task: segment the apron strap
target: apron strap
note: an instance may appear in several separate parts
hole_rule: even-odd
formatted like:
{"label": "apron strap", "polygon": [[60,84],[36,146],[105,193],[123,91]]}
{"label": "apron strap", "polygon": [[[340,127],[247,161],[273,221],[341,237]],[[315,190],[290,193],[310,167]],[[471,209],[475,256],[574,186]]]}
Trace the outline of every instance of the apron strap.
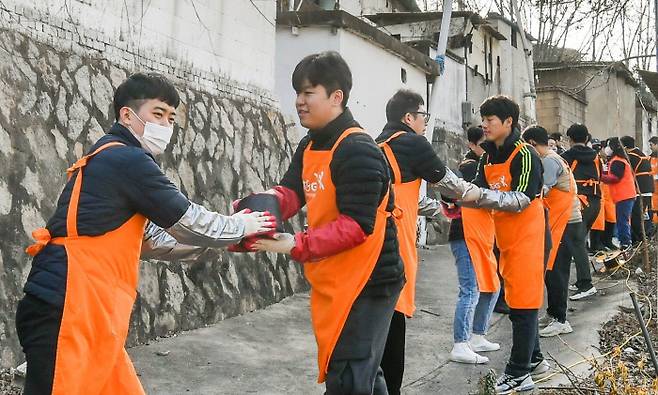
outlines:
{"label": "apron strap", "polygon": [[389,144],[389,142],[393,140],[406,132],[400,131],[395,133],[383,142],[378,145],[382,148],[391,168],[393,172],[394,180],[401,185],[402,181],[401,170],[398,162]]}
{"label": "apron strap", "polygon": [[124,146],[125,144],[118,142],[112,142],[103,145],[90,154],[87,155],[78,160],[74,165],[67,169],[68,179],[72,177],[76,170],[78,170],[78,174],[75,181],[71,195],[68,209],[66,222],[67,226],[67,237],[78,237],[77,220],[77,216],[83,176],[83,169],[87,164],[89,160],[102,151],[110,147],[117,146]]}

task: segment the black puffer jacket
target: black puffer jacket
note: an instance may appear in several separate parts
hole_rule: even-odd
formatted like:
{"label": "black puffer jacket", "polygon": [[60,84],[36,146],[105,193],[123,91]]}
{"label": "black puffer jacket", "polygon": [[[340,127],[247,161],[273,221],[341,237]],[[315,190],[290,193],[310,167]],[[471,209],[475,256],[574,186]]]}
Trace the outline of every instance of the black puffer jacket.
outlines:
{"label": "black puffer jacket", "polygon": [[[392,140],[389,144],[398,162],[400,168],[402,181],[404,183],[413,181],[419,178],[431,183],[437,183],[445,176],[446,170],[445,166],[434,151],[430,142],[423,136],[417,134],[405,124],[401,122],[390,122],[385,125],[382,133],[376,138],[377,143],[381,143],[399,131],[406,132]],[[396,181],[392,173],[391,177],[392,183]]]}
{"label": "black puffer jacket", "polygon": [[[374,227],[378,206],[386,195],[390,182],[388,167],[382,152],[370,136],[364,133],[350,135],[343,140],[336,149],[330,166],[332,181],[336,188],[337,205],[340,213],[353,218],[361,227],[366,234],[372,234]],[[302,183],[303,157],[306,148],[312,140],[312,150],[326,151],[331,150],[336,141],[346,129],[360,126],[353,118],[348,108],[341,115],[326,126],[323,130],[311,131],[301,141],[294,155],[290,166],[279,185],[295,190],[301,202],[305,201],[304,191]],[[376,294],[387,295],[398,291],[404,280],[404,271],[398,248],[397,233],[394,221],[391,216],[387,224],[385,239],[379,259],[364,292],[371,295]],[[391,193],[387,208],[392,211],[394,199]]]}
{"label": "black puffer jacket", "polygon": [[[599,181],[601,172],[600,161],[595,161],[597,154],[592,148],[582,145],[575,145],[561,155],[567,162],[570,167],[573,165],[574,161],[578,162],[573,172],[574,178],[578,181],[585,181],[590,180]],[[601,197],[601,191],[598,184],[591,186],[578,182],[578,194],[590,197]]]}

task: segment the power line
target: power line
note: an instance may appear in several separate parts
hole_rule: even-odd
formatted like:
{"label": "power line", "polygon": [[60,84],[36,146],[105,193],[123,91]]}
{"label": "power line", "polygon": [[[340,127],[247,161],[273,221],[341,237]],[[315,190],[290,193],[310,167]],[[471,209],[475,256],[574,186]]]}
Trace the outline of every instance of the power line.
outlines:
{"label": "power line", "polygon": [[275,27],[275,25],[260,9],[254,2],[253,0],[249,0],[250,3],[258,12],[271,26]]}

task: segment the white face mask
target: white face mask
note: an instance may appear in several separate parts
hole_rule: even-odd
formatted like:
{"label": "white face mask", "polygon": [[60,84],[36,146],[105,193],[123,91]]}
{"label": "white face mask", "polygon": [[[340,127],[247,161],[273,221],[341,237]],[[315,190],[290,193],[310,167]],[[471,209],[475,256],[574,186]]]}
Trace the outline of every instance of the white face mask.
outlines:
{"label": "white face mask", "polygon": [[612,157],[613,155],[613,150],[608,146],[606,146],[604,150],[605,155],[608,157]]}
{"label": "white face mask", "polygon": [[173,134],[173,127],[168,127],[149,122],[144,122],[133,110],[129,108],[132,113],[136,116],[138,120],[144,124],[144,129],[143,136],[139,136],[131,130],[135,136],[140,142],[143,148],[154,155],[157,155],[163,153],[170,141]]}

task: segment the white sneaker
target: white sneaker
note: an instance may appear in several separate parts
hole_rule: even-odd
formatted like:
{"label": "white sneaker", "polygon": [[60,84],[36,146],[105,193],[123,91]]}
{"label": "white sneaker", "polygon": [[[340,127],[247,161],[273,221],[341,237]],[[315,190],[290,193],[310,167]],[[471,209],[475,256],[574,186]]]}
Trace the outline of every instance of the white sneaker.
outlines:
{"label": "white sneaker", "polygon": [[554,320],[553,322],[544,328],[539,331],[539,335],[542,337],[551,337],[563,334],[566,334],[574,332],[572,328],[568,321],[561,323],[557,320]]}
{"label": "white sneaker", "polygon": [[582,291],[578,291],[568,299],[573,301],[580,300],[587,298],[596,294],[597,290],[593,285],[590,289]]}
{"label": "white sneaker", "polygon": [[455,362],[463,363],[468,364],[481,364],[488,363],[489,359],[486,357],[478,354],[472,350],[467,342],[462,342],[460,343],[455,343],[452,350],[450,354],[450,359]]}
{"label": "white sneaker", "polygon": [[543,315],[538,321],[539,326],[540,328],[544,328],[552,323],[555,319],[555,318],[548,314]]}
{"label": "white sneaker", "polygon": [[533,380],[529,373],[519,377],[515,377],[507,374],[504,374],[497,379],[495,390],[497,394],[502,395],[510,394],[515,392],[519,392],[528,391],[534,389],[535,385]]}
{"label": "white sneaker", "polygon": [[474,352],[487,352],[496,351],[500,349],[500,345],[498,343],[494,343],[487,340],[484,335],[473,334],[470,339],[469,344],[471,348]]}
{"label": "white sneaker", "polygon": [[541,361],[536,363],[532,363],[531,366],[531,370],[530,374],[534,380],[535,379],[538,378],[551,370],[551,367],[549,363],[545,359]]}
{"label": "white sneaker", "polygon": [[569,290],[572,291],[578,291],[578,289],[576,285],[575,284],[571,284],[570,286],[569,284]]}

